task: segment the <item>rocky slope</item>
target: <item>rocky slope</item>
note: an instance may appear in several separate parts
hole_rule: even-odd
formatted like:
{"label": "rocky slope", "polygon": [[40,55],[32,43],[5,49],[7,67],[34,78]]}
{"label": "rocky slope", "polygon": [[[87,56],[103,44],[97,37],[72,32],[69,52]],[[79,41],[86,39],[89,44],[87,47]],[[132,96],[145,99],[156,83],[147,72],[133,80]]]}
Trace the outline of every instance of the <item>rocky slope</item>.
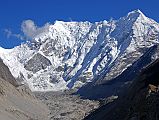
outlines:
{"label": "rocky slope", "polygon": [[159,60],[156,60],[156,61],[149,65],[141,71],[141,72],[131,85],[126,89],[125,90],[123,94],[119,96],[119,98],[113,102],[100,107],[99,109],[95,111],[87,117],[86,116],[85,120],[158,120],[159,118]]}
{"label": "rocky slope", "polygon": [[[23,79],[23,82],[28,84],[31,90],[36,91],[57,91],[75,87],[80,87],[87,82],[100,83],[114,79],[120,75],[129,67],[135,62],[151,47],[158,44],[159,28],[159,24],[153,20],[147,17],[139,10],[136,10],[129,13],[124,17],[123,17],[118,20],[103,21],[94,23],[86,22],[69,22],[57,21],[49,26],[47,30],[34,37],[32,41],[28,42],[9,50],[4,49],[0,47],[0,56],[4,61],[4,62],[9,68],[12,74],[16,78]],[[151,54],[151,59],[155,59],[159,56],[155,49]]]}
{"label": "rocky slope", "polygon": [[0,119],[3,120],[48,120],[48,116],[49,112],[46,106],[36,99],[35,97],[27,87],[23,85],[17,84],[17,83],[14,78],[9,71],[9,70],[3,63],[1,59],[0,60]]}

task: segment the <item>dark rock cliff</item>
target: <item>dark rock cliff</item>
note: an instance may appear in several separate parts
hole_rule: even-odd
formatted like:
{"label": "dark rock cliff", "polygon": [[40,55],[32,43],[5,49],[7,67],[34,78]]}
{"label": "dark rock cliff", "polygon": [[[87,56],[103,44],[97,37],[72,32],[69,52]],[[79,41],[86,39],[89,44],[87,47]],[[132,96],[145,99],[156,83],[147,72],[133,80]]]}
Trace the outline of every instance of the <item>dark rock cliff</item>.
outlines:
{"label": "dark rock cliff", "polygon": [[26,70],[33,71],[31,72],[35,73],[42,69],[46,69],[48,65],[49,67],[51,64],[50,60],[45,57],[42,55],[38,53],[34,55],[30,60],[26,62],[25,66],[24,66]]}

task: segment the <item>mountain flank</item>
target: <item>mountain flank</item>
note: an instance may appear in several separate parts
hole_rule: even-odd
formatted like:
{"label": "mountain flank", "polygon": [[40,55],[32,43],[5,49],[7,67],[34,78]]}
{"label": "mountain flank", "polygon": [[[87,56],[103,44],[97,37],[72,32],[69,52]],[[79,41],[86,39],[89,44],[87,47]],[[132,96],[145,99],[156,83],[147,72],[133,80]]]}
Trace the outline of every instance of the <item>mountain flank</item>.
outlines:
{"label": "mountain flank", "polygon": [[3,120],[48,120],[48,114],[49,112],[47,108],[43,103],[36,99],[34,95],[32,93],[29,88],[24,85],[19,85],[11,74],[9,70],[6,65],[5,66],[1,59],[0,58],[0,119]]}

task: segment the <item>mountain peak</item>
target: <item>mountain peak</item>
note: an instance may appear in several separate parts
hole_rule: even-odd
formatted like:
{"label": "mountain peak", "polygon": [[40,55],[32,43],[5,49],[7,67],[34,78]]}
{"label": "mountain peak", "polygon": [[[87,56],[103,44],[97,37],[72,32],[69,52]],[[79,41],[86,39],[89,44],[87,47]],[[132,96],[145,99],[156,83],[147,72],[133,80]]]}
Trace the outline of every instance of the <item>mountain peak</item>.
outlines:
{"label": "mountain peak", "polygon": [[141,12],[141,10],[138,9],[131,12],[132,13],[144,14]]}
{"label": "mountain peak", "polygon": [[144,12],[142,12],[138,9],[133,11],[132,11],[128,13],[127,17],[132,18],[136,18],[136,19],[140,17],[143,19],[147,19],[147,17],[142,13]]}
{"label": "mountain peak", "polygon": [[142,12],[138,9],[136,10],[134,10],[128,13],[128,15],[132,15],[130,14],[137,15],[144,15],[143,12]]}

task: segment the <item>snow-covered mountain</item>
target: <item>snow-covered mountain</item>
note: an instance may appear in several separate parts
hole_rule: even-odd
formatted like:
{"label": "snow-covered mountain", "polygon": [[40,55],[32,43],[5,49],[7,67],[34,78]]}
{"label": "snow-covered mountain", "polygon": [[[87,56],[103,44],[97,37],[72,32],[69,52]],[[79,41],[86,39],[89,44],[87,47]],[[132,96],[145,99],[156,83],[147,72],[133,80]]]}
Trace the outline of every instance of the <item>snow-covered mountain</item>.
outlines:
{"label": "snow-covered mountain", "polygon": [[[35,91],[61,90],[74,87],[78,87],[88,82],[94,82],[110,80],[118,76],[136,61],[144,54],[147,49],[159,43],[159,24],[153,20],[147,17],[139,10],[136,10],[129,13],[124,17],[123,17],[118,20],[103,21],[94,23],[87,22],[70,22],[56,21],[54,24],[50,25],[46,31],[38,35],[31,41],[20,45],[12,49],[6,49],[0,48],[0,57],[9,68],[14,77],[18,79],[23,79],[22,83],[23,82],[27,83],[32,90]],[[152,59],[156,59],[158,56],[158,52],[152,52]]]}

